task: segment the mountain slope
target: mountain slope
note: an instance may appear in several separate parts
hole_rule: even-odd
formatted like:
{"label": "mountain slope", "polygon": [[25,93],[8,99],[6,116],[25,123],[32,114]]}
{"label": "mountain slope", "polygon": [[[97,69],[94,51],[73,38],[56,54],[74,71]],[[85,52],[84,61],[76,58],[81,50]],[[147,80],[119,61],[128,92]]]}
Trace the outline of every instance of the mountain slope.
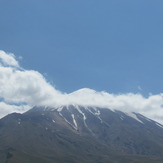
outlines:
{"label": "mountain slope", "polygon": [[112,163],[116,162],[120,163],[125,162],[163,162],[163,129],[161,125],[139,114],[134,113],[129,114],[118,111],[113,111],[105,108],[87,107],[71,105],[72,106],[63,106],[58,108],[40,107],[35,107],[23,114],[14,113],[5,117],[0,120],[0,159],[2,163],[17,163],[21,162],[26,163],[31,163],[35,162],[44,163],[67,163],[69,162],[74,163],[78,162],[85,163],[97,162],[102,163],[108,162]]}

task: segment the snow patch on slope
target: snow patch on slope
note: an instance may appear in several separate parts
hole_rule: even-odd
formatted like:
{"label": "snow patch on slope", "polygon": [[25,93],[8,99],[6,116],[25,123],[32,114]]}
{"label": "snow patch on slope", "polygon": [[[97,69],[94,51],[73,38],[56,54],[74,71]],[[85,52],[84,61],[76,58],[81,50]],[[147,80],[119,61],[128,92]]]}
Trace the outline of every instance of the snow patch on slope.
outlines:
{"label": "snow patch on slope", "polygon": [[71,114],[73,121],[74,124],[76,129],[78,128],[77,122],[76,122],[74,114]]}
{"label": "snow patch on slope", "polygon": [[143,124],[144,124],[137,116],[134,112],[130,113],[129,112],[127,113],[125,112],[126,115],[130,117]]}

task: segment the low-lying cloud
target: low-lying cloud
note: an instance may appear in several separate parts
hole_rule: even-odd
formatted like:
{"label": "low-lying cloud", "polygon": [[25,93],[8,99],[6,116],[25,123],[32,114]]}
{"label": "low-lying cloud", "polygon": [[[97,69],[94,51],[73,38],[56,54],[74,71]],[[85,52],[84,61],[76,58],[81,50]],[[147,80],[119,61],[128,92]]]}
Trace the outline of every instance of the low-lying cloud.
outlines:
{"label": "low-lying cloud", "polygon": [[56,90],[54,86],[47,81],[43,75],[36,71],[32,70],[26,70],[21,67],[13,54],[4,52],[5,51],[0,51],[0,100],[1,98],[0,107],[0,118],[8,114],[13,112],[17,112],[21,113],[26,111],[33,106],[37,105],[52,106],[56,107],[62,105],[76,104],[77,105],[91,106],[104,107],[112,109],[120,110],[126,112],[137,112],[142,114],[148,117],[161,123],[163,123],[163,95],[162,93],[155,95],[150,95],[149,97],[145,97],[140,94],[129,93],[123,94],[112,94],[105,92],[97,92],[94,90],[88,88],[84,88],[69,94],[60,92],[59,90]]}

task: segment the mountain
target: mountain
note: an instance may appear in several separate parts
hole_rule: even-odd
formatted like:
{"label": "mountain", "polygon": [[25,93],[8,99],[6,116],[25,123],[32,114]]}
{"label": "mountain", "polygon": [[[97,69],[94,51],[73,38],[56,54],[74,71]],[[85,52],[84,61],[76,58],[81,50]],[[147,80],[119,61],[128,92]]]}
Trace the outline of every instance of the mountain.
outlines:
{"label": "mountain", "polygon": [[37,106],[23,114],[14,113],[0,119],[0,163],[37,163],[35,162],[44,163],[121,163],[159,163],[163,162],[163,126],[160,124],[137,113],[127,113],[116,110],[111,110],[106,108],[92,107],[88,107],[76,105],[67,105],[69,106],[51,107],[41,107]]}

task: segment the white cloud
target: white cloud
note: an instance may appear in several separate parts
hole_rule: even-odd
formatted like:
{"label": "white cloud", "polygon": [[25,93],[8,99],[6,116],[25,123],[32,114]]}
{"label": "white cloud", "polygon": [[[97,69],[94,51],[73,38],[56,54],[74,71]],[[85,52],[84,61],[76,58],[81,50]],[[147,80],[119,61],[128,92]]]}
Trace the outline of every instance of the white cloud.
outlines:
{"label": "white cloud", "polygon": [[19,64],[16,60],[14,54],[10,53],[5,53],[4,51],[0,50],[0,56],[1,64],[5,66],[12,66],[19,67]]}
{"label": "white cloud", "polygon": [[56,97],[60,96],[61,93],[58,91],[48,83],[42,75],[36,71],[30,70],[19,70],[9,67],[0,67],[0,97],[4,99],[4,101],[9,102],[20,103],[24,102],[29,104],[32,105],[36,105],[38,104],[43,105],[47,105],[53,103],[51,102],[52,100],[54,105],[56,100],[57,103],[57,99]]}
{"label": "white cloud", "polygon": [[68,94],[65,101],[66,104],[75,104],[89,106],[105,107],[108,108],[115,110],[119,110],[125,112],[136,112],[144,115],[161,123],[163,123],[163,94],[154,95],[150,95],[148,98],[144,97],[140,94],[135,94],[131,93],[123,94],[115,95],[117,94],[112,94],[105,92],[97,92],[93,90],[86,88],[85,88],[72,93],[73,94]]}
{"label": "white cloud", "polygon": [[[120,110],[126,112],[137,112],[142,114],[150,118],[163,123],[163,94],[154,95],[150,94],[148,98],[144,97],[140,94],[126,93],[128,94],[120,94],[118,95],[105,92],[97,92],[88,88],[81,89],[75,92],[69,94],[63,93],[55,89],[56,88],[47,82],[43,75],[36,71],[32,70],[24,70],[22,67],[14,68],[19,66],[18,62],[15,59],[14,55],[8,54],[4,52],[1,56],[0,69],[0,96],[3,100],[0,103],[0,117],[12,112],[21,112],[25,111],[31,107],[35,105],[39,105],[54,106],[74,104],[80,105],[91,106],[105,107],[107,108]],[[28,105],[19,106],[19,104],[25,103]],[[14,103],[18,105],[10,105],[7,103]],[[5,58],[10,58],[9,60]],[[8,65],[6,68],[6,64]]]}
{"label": "white cloud", "polygon": [[25,105],[18,106],[16,105],[10,105],[3,102],[0,102],[0,118],[1,118],[8,114],[15,112],[22,113],[30,109],[31,106]]}

